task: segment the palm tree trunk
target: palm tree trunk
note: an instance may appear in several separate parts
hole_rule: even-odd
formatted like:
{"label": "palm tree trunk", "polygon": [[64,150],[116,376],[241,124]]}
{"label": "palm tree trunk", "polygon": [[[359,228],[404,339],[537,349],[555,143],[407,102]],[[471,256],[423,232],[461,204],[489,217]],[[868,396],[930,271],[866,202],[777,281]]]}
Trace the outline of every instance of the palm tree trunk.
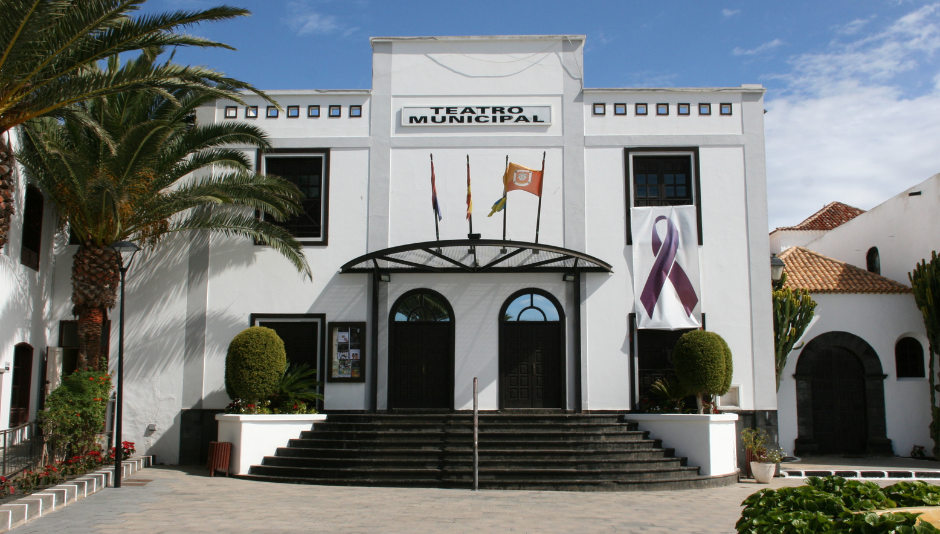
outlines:
{"label": "palm tree trunk", "polygon": [[0,131],[0,248],[1,250],[8,240],[10,224],[14,211],[14,193],[15,189],[14,174],[15,162],[12,150],[10,146],[3,138],[3,133]]}
{"label": "palm tree trunk", "polygon": [[105,310],[102,308],[86,308],[80,311],[78,322],[79,346],[78,364],[76,368],[80,370],[86,368],[94,370],[99,370],[100,366],[100,353],[102,329],[105,318]]}

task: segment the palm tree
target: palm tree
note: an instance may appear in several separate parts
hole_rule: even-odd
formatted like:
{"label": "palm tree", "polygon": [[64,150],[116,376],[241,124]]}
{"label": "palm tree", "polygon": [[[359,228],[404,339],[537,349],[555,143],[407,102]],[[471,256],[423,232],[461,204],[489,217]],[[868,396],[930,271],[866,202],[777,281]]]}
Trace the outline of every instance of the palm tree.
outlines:
{"label": "palm tree", "polygon": [[[291,183],[278,177],[256,174],[243,151],[226,147],[236,145],[263,149],[269,147],[264,132],[254,125],[234,121],[203,125],[193,123],[196,107],[216,100],[216,92],[195,88],[181,88],[159,95],[147,90],[137,90],[96,98],[77,105],[71,116],[62,121],[48,118],[29,120],[22,129],[23,147],[16,155],[30,177],[46,191],[57,208],[60,219],[81,240],[72,266],[73,313],[79,316],[79,367],[98,368],[101,327],[108,311],[115,304],[120,261],[109,245],[120,240],[134,241],[146,249],[155,247],[168,234],[193,230],[249,237],[273,247],[309,278],[310,270],[300,244],[283,228],[255,217],[258,210],[279,221],[302,212],[300,191]],[[155,59],[146,53],[130,63],[154,63]],[[121,69],[114,58],[109,63],[109,72]]]}
{"label": "palm tree", "polygon": [[232,48],[222,43],[179,33],[182,29],[204,22],[224,20],[251,14],[247,10],[225,6],[198,11],[185,11],[130,17],[146,0],[0,0],[0,250],[6,244],[13,208],[13,174],[15,163],[10,146],[3,139],[6,132],[30,119],[43,116],[62,116],[70,113],[65,106],[92,98],[132,89],[171,90],[188,86],[200,87],[237,100],[238,96],[226,88],[254,90],[249,84],[230,79],[210,69],[169,64],[153,65],[137,64],[115,71],[104,72],[94,67],[98,62],[125,52],[172,46],[187,46]]}

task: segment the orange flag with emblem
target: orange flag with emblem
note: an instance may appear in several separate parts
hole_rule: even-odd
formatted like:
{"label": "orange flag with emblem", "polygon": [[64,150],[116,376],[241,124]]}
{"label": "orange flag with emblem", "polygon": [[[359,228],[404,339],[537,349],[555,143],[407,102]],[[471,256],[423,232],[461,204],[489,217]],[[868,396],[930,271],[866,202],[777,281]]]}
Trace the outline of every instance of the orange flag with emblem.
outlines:
{"label": "orange flag with emblem", "polygon": [[506,191],[519,190],[525,191],[540,197],[542,192],[542,178],[543,172],[525,167],[514,163],[510,163],[506,170],[503,178],[504,186]]}

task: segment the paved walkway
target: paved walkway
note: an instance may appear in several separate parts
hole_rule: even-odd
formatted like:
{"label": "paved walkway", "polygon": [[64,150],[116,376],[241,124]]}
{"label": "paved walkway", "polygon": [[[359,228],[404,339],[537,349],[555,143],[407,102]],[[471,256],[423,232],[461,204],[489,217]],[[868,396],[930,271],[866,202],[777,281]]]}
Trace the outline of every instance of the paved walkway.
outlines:
{"label": "paved walkway", "polygon": [[[743,483],[719,489],[636,493],[521,491],[469,491],[459,490],[340,487],[267,483],[206,476],[204,468],[157,467],[141,470],[120,489],[106,489],[62,510],[52,512],[12,531],[16,534],[39,533],[75,534],[178,533],[268,533],[319,532],[344,533],[391,532],[559,532],[730,533],[740,514],[740,502],[754,491],[768,486]],[[777,478],[770,487],[801,484],[800,480]]]}

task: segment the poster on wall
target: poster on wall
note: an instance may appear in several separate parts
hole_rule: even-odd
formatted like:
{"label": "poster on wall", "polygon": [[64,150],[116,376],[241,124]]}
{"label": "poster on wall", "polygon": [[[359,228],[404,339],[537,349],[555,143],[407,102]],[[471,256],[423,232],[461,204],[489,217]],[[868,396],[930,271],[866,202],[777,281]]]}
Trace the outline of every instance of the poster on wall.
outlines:
{"label": "poster on wall", "polygon": [[633,246],[635,311],[638,319],[637,328],[674,330],[699,327],[700,280],[696,212],[696,206],[667,206],[663,207],[635,207],[631,209]]}
{"label": "poster on wall", "polygon": [[329,359],[329,371],[326,378],[330,382],[363,382],[365,378],[365,362],[361,356],[365,346],[365,323],[360,321],[355,323],[330,323],[328,327],[330,344]]}

